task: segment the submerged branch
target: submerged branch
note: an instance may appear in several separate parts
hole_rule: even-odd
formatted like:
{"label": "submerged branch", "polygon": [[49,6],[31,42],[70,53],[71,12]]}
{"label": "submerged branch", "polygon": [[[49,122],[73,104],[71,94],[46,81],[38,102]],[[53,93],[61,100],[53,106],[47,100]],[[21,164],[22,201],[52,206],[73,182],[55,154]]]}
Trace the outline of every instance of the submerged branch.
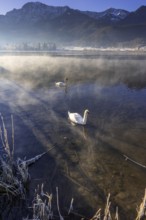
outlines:
{"label": "submerged branch", "polygon": [[50,148],[47,152],[44,152],[43,153],[36,156],[32,158],[25,161],[24,161],[19,158],[17,159],[19,160],[17,160],[20,165],[24,162],[26,163],[26,166],[30,166],[31,165],[41,158],[43,155],[48,154],[46,153],[48,152],[54,148],[53,146],[52,148]]}
{"label": "submerged branch", "polygon": [[125,160],[128,160],[136,164],[136,165],[140,166],[144,168],[146,168],[146,166],[141,164],[134,160],[125,155],[123,155],[125,158]]}

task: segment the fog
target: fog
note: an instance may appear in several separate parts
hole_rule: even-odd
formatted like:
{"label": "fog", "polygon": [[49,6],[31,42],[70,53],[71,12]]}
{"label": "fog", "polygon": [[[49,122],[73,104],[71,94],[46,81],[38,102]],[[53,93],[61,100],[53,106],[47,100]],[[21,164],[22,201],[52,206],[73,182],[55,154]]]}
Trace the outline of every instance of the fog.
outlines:
{"label": "fog", "polygon": [[[133,219],[136,210],[136,206],[141,199],[145,185],[144,171],[124,160],[123,153],[144,164],[145,162],[145,148],[146,140],[145,135],[146,123],[146,105],[145,101],[146,95],[146,65],[143,60],[131,59],[128,56],[123,59],[110,59],[83,57],[68,57],[42,56],[38,55],[34,56],[22,56],[14,55],[12,56],[0,56],[0,110],[5,119],[9,134],[11,133],[9,129],[10,125],[10,115],[14,114],[15,136],[15,152],[16,156],[25,157],[29,158],[48,150],[52,147],[55,147],[37,164],[31,168],[31,174],[32,178],[30,188],[30,197],[31,197],[37,184],[44,182],[49,193],[55,191],[55,187],[58,186],[60,190],[61,207],[68,206],[70,200],[73,196],[76,202],[75,207],[82,215],[85,210],[85,215],[91,217],[99,207],[103,207],[107,194],[110,192],[115,205],[119,207],[122,217],[126,220]],[[83,115],[84,109],[89,109],[90,112],[86,127],[78,126],[74,126],[69,122],[67,112],[77,112]],[[68,77],[68,83],[66,88],[60,88],[55,86],[55,82],[63,80]]]}
{"label": "fog", "polygon": [[[119,83],[119,81],[129,85],[137,87],[141,86],[145,86],[146,81],[145,70],[145,64],[143,60],[134,60],[126,59],[122,60],[116,59],[111,60],[99,58],[99,59],[70,58],[42,56],[0,56],[0,69],[1,77],[5,77],[8,79],[14,80],[21,83],[24,87],[32,89],[33,88],[46,87],[50,86],[56,81],[64,80],[65,76],[69,78],[69,84],[80,83],[83,79],[85,82],[90,80],[98,83],[103,85],[110,84],[114,84]],[[135,85],[141,83],[137,86]]]}

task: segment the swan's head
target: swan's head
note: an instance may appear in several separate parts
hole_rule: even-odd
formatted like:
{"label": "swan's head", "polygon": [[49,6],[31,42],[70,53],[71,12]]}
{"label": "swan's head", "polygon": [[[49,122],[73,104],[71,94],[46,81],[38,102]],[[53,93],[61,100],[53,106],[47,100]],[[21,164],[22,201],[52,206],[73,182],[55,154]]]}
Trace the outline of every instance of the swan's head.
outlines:
{"label": "swan's head", "polygon": [[89,114],[89,110],[87,108],[85,111],[86,114]]}

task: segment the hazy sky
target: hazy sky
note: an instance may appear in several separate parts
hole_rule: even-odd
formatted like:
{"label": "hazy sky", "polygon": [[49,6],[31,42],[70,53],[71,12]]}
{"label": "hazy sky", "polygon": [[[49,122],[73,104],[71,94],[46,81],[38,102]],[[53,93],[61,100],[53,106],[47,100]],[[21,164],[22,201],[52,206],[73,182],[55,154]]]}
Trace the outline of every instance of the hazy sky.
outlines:
{"label": "hazy sky", "polygon": [[[97,12],[106,10],[107,9],[111,7],[116,8],[125,9],[129,11],[133,11],[140,7],[142,5],[146,5],[146,0],[41,0],[38,2],[46,3],[44,4],[55,6],[64,6],[66,5],[70,7],[75,9],[86,10],[97,11]],[[9,11],[15,8],[17,9],[22,7],[25,3],[30,2],[36,2],[36,0],[0,0],[2,1],[0,5],[0,14],[4,14]]]}

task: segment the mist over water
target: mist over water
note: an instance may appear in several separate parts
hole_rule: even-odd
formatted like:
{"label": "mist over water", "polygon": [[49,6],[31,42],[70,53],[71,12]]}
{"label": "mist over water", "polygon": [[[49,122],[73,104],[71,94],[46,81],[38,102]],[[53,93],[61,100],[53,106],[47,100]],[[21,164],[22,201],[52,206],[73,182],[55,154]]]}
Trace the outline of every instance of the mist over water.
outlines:
{"label": "mist over water", "polygon": [[[136,207],[141,201],[146,184],[145,171],[144,169],[124,159],[123,154],[142,164],[146,165],[145,155],[146,150],[146,65],[143,60],[121,59],[94,59],[40,56],[0,56],[0,112],[4,117],[9,134],[11,134],[11,125],[10,118],[12,113],[14,117],[15,133],[15,157],[29,158],[48,150],[54,146],[44,157],[30,168],[31,178],[29,198],[33,198],[34,190],[38,184],[44,183],[46,192],[47,191],[55,196],[55,187],[59,186],[59,193],[61,209],[68,208],[72,197],[75,199],[74,208],[77,213],[90,218],[98,209],[103,207],[108,193],[111,193],[112,209],[118,206],[122,219],[133,220],[136,215]],[[72,126],[68,120],[67,111],[83,114],[85,109],[89,109],[90,113],[86,126]],[[67,88],[59,88],[55,87],[55,82],[60,81],[64,81],[66,77],[69,79]]]}

